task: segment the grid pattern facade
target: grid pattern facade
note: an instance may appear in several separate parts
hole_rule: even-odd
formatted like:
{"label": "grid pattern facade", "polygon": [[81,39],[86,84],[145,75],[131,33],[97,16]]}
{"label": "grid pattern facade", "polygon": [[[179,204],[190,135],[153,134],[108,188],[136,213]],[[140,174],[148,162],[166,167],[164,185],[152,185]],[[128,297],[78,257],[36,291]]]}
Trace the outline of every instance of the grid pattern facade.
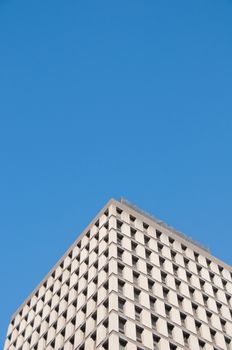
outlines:
{"label": "grid pattern facade", "polygon": [[145,350],[202,349],[209,350],[232,349],[232,269],[198,246],[123,203],[111,200],[102,210],[64,256],[24,303],[14,314],[8,329],[4,350],[75,350],[108,350]]}

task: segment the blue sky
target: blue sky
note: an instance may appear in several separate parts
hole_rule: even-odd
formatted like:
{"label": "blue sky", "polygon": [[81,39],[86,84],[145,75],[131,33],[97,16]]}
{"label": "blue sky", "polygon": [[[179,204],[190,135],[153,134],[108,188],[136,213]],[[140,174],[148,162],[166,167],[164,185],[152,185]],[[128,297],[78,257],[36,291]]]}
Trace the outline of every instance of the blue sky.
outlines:
{"label": "blue sky", "polygon": [[232,20],[232,2],[215,0],[113,1],[59,1],[0,0],[0,226],[1,242],[0,269],[2,282],[0,290],[0,348],[11,315],[75,239],[101,207],[112,197],[117,198],[124,196],[137,205],[211,248],[212,253],[232,265],[231,245],[232,149]]}

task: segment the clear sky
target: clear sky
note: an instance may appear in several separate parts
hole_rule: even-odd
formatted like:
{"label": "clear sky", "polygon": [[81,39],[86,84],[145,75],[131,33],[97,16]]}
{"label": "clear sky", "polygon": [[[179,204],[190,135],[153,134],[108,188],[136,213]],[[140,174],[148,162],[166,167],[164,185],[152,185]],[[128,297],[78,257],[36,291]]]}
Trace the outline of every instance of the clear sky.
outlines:
{"label": "clear sky", "polygon": [[98,211],[112,197],[117,199],[122,196],[209,247],[214,254],[232,265],[231,245],[232,168],[232,2],[228,0],[172,0],[62,1],[0,0],[0,225],[1,243],[0,266],[1,277],[0,300],[0,349],[5,335],[10,316],[56,262]]}

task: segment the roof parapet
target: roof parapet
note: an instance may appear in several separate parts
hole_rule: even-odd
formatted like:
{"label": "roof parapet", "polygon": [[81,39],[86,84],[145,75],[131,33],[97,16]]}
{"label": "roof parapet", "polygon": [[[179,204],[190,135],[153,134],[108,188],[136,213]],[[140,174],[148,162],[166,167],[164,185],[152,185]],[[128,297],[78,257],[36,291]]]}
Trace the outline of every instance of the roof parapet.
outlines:
{"label": "roof parapet", "polygon": [[126,199],[122,197],[120,200],[121,203],[126,205],[132,209],[145,216],[152,220],[159,225],[173,232],[177,235],[191,243],[195,245],[209,253],[210,253],[210,249],[197,241],[194,240],[190,237],[179,231],[175,229],[171,226],[162,221],[163,220],[158,219],[152,215],[143,210],[142,210],[135,205],[131,203]]}

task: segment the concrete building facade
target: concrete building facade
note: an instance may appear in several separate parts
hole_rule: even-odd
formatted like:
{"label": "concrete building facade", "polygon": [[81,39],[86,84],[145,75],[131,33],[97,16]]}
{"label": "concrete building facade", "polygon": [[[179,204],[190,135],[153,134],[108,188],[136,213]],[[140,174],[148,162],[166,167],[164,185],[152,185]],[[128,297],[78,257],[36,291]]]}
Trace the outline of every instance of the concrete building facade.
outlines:
{"label": "concrete building facade", "polygon": [[232,349],[232,268],[211,255],[209,251],[190,239],[159,221],[142,212],[125,201],[110,200],[60,260],[12,317],[8,330],[4,350],[75,350],[124,350],[171,350],[176,349],[209,350]]}

